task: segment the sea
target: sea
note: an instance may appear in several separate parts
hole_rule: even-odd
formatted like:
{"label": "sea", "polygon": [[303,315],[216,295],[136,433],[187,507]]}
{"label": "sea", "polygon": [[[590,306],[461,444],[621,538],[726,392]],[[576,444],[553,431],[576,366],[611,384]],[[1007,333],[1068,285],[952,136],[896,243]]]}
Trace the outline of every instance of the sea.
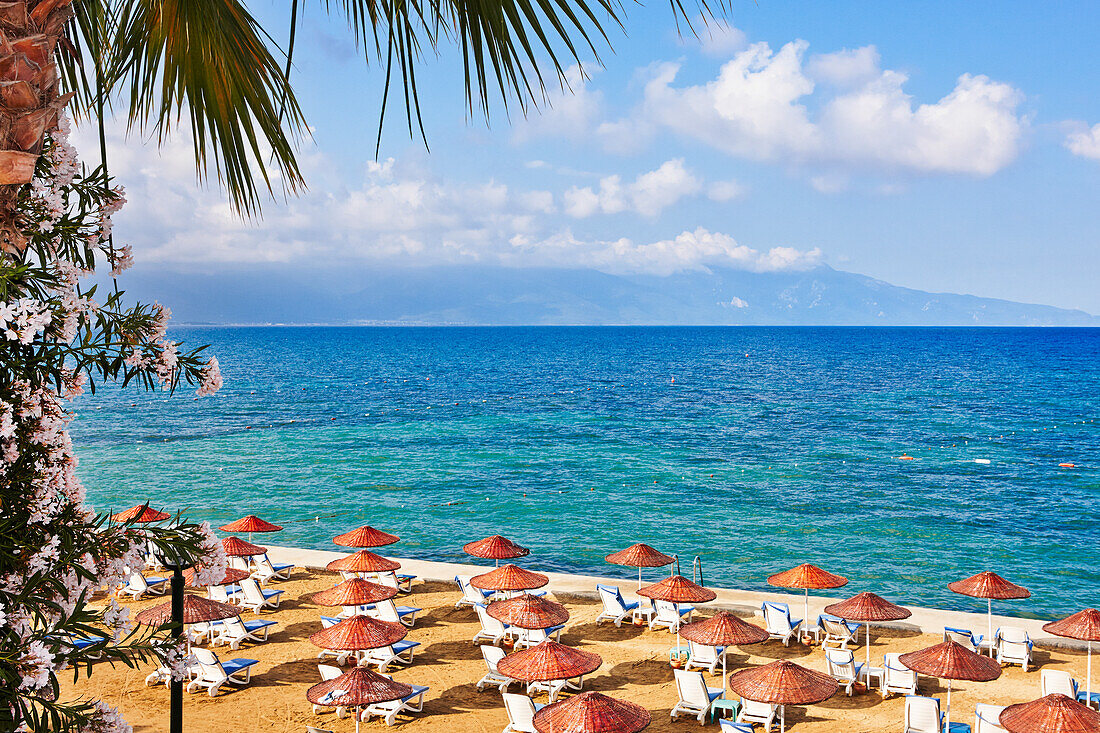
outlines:
{"label": "sea", "polygon": [[768,575],[807,561],[850,578],[849,586],[825,593],[843,598],[865,589],[906,604],[983,612],[986,602],[953,594],[946,584],[989,568],[1032,590],[1031,599],[993,603],[995,612],[1048,619],[1100,604],[1100,329],[579,327],[451,328],[315,327],[185,327],[170,334],[189,345],[209,344],[222,366],[226,386],[212,398],[107,386],[75,400],[72,431],[89,500],[99,511],[117,511],[142,502],[218,526],[251,512],[286,528],[253,541],[335,550],[331,537],[366,523],[401,536],[388,555],[464,562],[463,543],[500,533],[531,549],[525,568],[635,578],[636,570],[606,564],[604,555],[641,541],[676,556],[689,577],[698,557],[705,585],[766,590]]}

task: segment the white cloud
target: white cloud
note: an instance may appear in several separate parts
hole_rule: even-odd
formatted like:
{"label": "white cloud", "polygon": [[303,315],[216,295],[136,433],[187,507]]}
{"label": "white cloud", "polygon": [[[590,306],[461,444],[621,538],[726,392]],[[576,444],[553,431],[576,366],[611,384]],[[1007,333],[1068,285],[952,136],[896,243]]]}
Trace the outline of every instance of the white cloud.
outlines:
{"label": "white cloud", "polygon": [[[644,114],[650,120],[738,157],[769,161],[988,176],[1010,164],[1018,154],[1027,123],[1017,112],[1023,94],[1011,86],[979,75],[962,74],[951,92],[934,103],[917,104],[904,90],[907,75],[878,67],[878,53],[871,47],[816,57],[808,66],[803,60],[808,43],[794,40],[775,52],[765,43],[755,43],[722,66],[717,78],[705,84],[681,87],[672,85],[681,66],[667,63],[656,67],[645,89]],[[814,77],[840,86],[834,94],[816,92]]]}
{"label": "white cloud", "polygon": [[736,199],[745,195],[749,189],[746,186],[738,181],[732,179],[724,181],[717,181],[710,184],[707,191],[707,197],[714,201],[724,202]]}
{"label": "white cloud", "polygon": [[722,304],[727,306],[736,308],[741,309],[749,307],[748,302],[741,298],[736,296],[734,296],[728,303]]}
{"label": "white cloud", "polygon": [[744,49],[747,44],[747,36],[742,30],[720,19],[712,19],[706,20],[700,15],[693,22],[696,29],[701,50],[707,56],[724,57],[730,54]]}
{"label": "white cloud", "polygon": [[816,191],[826,194],[834,194],[842,192],[846,190],[848,185],[848,179],[845,175],[833,174],[823,174],[810,177],[810,184]]}
{"label": "white cloud", "polygon": [[532,110],[527,117],[514,123],[512,137],[514,142],[522,143],[538,137],[549,136],[576,138],[584,138],[594,126],[602,113],[603,103],[603,93],[592,89],[589,83],[591,78],[602,70],[597,66],[573,64],[565,71],[565,83],[558,89],[548,94],[547,99],[540,104],[538,109]]}
{"label": "white cloud", "polygon": [[1083,127],[1068,134],[1065,140],[1065,147],[1072,153],[1077,156],[1089,158],[1095,160],[1100,160],[1100,122],[1089,128]]}
{"label": "white cloud", "polygon": [[698,193],[702,188],[702,183],[685,167],[683,159],[674,159],[665,162],[659,168],[640,175],[631,183],[623,184],[619,175],[606,176],[600,180],[598,190],[588,187],[572,187],[563,194],[564,209],[567,214],[576,218],[584,218],[598,213],[613,214],[629,210],[650,217],[657,216],[663,209],[676,203],[682,198]]}

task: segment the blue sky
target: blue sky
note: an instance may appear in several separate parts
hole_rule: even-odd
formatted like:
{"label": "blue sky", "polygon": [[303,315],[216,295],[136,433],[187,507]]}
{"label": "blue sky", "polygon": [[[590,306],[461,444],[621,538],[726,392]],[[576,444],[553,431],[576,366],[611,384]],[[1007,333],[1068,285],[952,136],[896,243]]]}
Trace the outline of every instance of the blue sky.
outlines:
{"label": "blue sky", "polygon": [[[587,81],[572,69],[572,93],[553,92],[549,106],[526,119],[495,104],[490,125],[466,113],[456,52],[448,48],[421,68],[420,79],[430,153],[409,137],[399,114],[388,118],[380,159],[373,158],[382,75],[364,64],[344,28],[307,2],[294,80],[314,136],[301,150],[311,190],[296,201],[272,203],[259,223],[236,223],[217,190],[200,190],[194,182],[186,139],[176,139],[160,153],[116,129],[111,142],[116,174],[132,193],[115,231],[134,245],[138,261],[165,268],[247,268],[263,263],[287,263],[307,272],[336,262],[371,267],[448,262],[485,262],[519,266],[586,266],[608,271],[670,272],[724,265],[764,271],[826,264],[924,290],[960,292],[1100,311],[1097,193],[1100,189],[1100,82],[1093,29],[1100,27],[1100,6],[1088,3],[983,2],[819,3],[761,0],[735,3],[725,28],[700,29],[702,40],[679,36],[667,5],[630,6],[625,35],[613,34],[599,61],[586,59]],[[276,37],[283,35],[285,2],[251,4]]]}

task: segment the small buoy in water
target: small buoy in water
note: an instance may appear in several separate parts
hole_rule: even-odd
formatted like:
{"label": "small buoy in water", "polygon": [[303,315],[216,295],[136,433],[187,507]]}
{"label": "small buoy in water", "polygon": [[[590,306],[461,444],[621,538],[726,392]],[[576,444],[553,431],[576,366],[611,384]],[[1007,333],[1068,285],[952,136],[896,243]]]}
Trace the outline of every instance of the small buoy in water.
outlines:
{"label": "small buoy in water", "polygon": [[1070,462],[1064,462],[1058,464],[1058,467],[1067,468],[1074,468],[1076,467],[1074,463]]}
{"label": "small buoy in water", "polygon": [[979,459],[974,459],[974,463],[986,465],[991,463],[990,459],[978,458]]}
{"label": "small buoy in water", "polygon": [[330,420],[334,421],[338,418],[334,417],[331,417]]}
{"label": "small buoy in water", "polygon": [[899,460],[915,460],[915,458],[906,454],[902,454],[904,455],[898,456]]}

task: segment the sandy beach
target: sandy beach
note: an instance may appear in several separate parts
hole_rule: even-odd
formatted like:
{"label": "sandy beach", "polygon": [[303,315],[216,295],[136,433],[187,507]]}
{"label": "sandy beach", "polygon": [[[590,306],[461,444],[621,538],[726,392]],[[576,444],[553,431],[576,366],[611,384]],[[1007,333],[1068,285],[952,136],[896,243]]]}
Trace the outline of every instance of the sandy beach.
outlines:
{"label": "sandy beach", "polygon": [[[320,628],[318,616],[333,611],[314,604],[305,597],[334,583],[340,578],[315,568],[338,554],[273,547],[272,559],[291,559],[314,569],[296,570],[291,580],[270,585],[285,592],[279,609],[262,615],[279,623],[266,644],[242,646],[236,653],[223,646],[216,649],[222,659],[241,657],[258,659],[250,686],[222,691],[214,700],[203,693],[185,694],[185,728],[189,731],[303,731],[307,725],[343,732],[355,729],[352,719],[339,720],[332,714],[314,715],[304,691],[319,680],[316,649],[306,637]],[[413,665],[393,671],[396,680],[430,686],[423,712],[403,719],[398,726],[413,731],[500,732],[508,722],[497,689],[477,690],[475,684],[485,671],[479,650],[470,640],[479,626],[471,608],[454,609],[459,593],[454,583],[443,580],[459,566],[408,560],[402,570],[420,575],[411,595],[399,598],[399,603],[423,608],[407,638],[420,643]],[[594,625],[599,609],[592,578],[551,574],[550,593],[567,607],[571,615],[561,641],[601,655],[604,665],[585,682],[585,688],[635,702],[651,710],[653,731],[683,731],[699,729],[693,717],[670,721],[669,712],[677,698],[667,654],[676,639],[669,633],[630,626]],[[1033,667],[1026,673],[1017,666],[1006,667],[1000,679],[990,683],[953,684],[952,720],[973,723],[975,703],[1012,704],[1040,696],[1040,669],[1066,669],[1084,684],[1085,651],[1069,647],[1038,631],[1038,622],[1012,618],[1012,623],[1026,627],[1037,642]],[[168,689],[146,687],[143,680],[151,668],[129,669],[98,664],[91,679],[63,681],[62,696],[98,697],[122,711],[137,732],[168,729]],[[897,730],[902,722],[903,696],[883,700],[876,690],[845,697],[843,691],[818,706],[787,708],[787,727],[808,733]],[[880,664],[883,653],[911,651],[941,642],[942,625],[968,625],[981,632],[986,616],[917,609],[910,623],[872,630],[872,661]],[[826,663],[820,648],[771,641],[730,652],[730,671],[785,658],[824,672]],[[763,597],[781,597],[801,616],[802,596],[722,590],[717,601],[700,608],[703,616],[725,607],[748,617]],[[941,696],[947,691],[943,681],[920,676],[919,694]],[[166,600],[160,596],[126,604],[134,612]],[[811,599],[812,616],[831,599]],[[619,584],[629,596],[636,584],[620,578]],[[385,724],[375,719],[363,729],[382,730]],[[707,680],[713,687],[721,684],[720,675]],[[856,660],[863,659],[862,634]]]}

